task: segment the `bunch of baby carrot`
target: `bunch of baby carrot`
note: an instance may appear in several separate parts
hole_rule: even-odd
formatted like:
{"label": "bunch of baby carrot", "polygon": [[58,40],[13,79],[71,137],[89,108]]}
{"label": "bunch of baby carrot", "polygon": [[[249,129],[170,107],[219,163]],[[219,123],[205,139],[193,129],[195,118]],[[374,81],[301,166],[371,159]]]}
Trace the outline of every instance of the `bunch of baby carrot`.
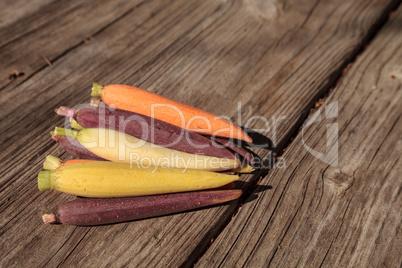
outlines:
{"label": "bunch of baby carrot", "polygon": [[103,86],[94,82],[91,95],[96,98],[92,105],[76,109],[61,107],[55,110],[58,114],[70,118],[71,128],[57,128],[51,133],[53,139],[69,153],[79,158],[62,163],[59,158],[50,155],[45,159],[44,170],[38,174],[38,186],[40,190],[56,190],[70,194],[89,198],[79,199],[59,205],[56,212],[42,216],[45,223],[60,223],[78,225],[100,225],[163,215],[226,202],[237,198],[242,194],[241,190],[233,190],[233,181],[239,179],[237,173],[247,173],[253,171],[251,154],[225,138],[231,138],[251,142],[251,138],[242,130],[231,122],[207,112],[138,88],[122,85],[113,85]]}

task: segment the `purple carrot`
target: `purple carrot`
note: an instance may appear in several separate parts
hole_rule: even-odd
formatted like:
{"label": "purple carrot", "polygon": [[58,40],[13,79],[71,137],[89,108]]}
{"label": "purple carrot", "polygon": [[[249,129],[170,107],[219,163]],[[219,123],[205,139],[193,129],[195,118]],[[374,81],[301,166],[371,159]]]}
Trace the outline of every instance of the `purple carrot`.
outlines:
{"label": "purple carrot", "polygon": [[230,201],[238,198],[242,195],[242,190],[224,190],[220,191],[203,191],[161,195],[126,198],[100,199],[84,198],[86,199],[78,199],[59,205],[55,213],[46,214],[41,217],[45,223],[59,223],[82,226],[99,225],[135,220],[170,214],[218,204]]}
{"label": "purple carrot", "polygon": [[[224,185],[220,187],[211,189],[212,190],[230,190],[234,188],[235,187],[235,183],[233,182],[230,183],[225,185]],[[233,173],[229,174],[227,175],[233,175],[236,173],[232,172]],[[228,173],[224,173],[226,174]]]}
{"label": "purple carrot", "polygon": [[58,136],[56,137],[52,136],[52,140],[53,138],[64,150],[73,155],[79,158],[84,159],[103,161],[108,161],[98,156],[91,152],[80,144],[77,140],[71,137],[65,136]]}
{"label": "purple carrot", "polygon": [[218,137],[214,137],[213,140],[227,147],[231,150],[235,152],[236,156],[240,156],[239,159],[242,160],[241,158],[243,158],[251,165],[255,164],[254,163],[254,158],[252,154],[243,148],[239,146],[227,139]]}
{"label": "purple carrot", "polygon": [[72,117],[84,128],[108,128],[123,132],[149,142],[175,150],[193,154],[200,154],[222,158],[235,159],[235,154],[220,144],[213,141],[197,133],[186,130],[157,119],[128,111],[117,109],[113,109],[101,103],[98,107],[87,107],[76,110],[62,106],[55,111],[60,115]]}

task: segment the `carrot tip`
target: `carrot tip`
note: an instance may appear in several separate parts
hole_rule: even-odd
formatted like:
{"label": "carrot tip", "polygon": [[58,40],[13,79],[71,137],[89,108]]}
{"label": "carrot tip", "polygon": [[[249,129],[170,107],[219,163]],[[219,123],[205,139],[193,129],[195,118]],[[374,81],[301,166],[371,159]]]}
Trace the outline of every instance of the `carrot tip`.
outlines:
{"label": "carrot tip", "polygon": [[218,203],[223,203],[231,201],[237,199],[243,194],[242,190],[238,189],[240,190],[232,190],[222,191],[227,193],[227,195],[221,198],[219,198],[215,199],[215,202]]}
{"label": "carrot tip", "polygon": [[45,224],[50,224],[55,223],[57,222],[56,217],[54,213],[50,213],[52,214],[46,214],[42,215],[42,219]]}
{"label": "carrot tip", "polygon": [[237,199],[241,197],[243,193],[243,191],[239,189],[240,190],[233,190],[231,191],[235,191],[237,192],[233,192],[233,199],[231,200]]}
{"label": "carrot tip", "polygon": [[91,96],[94,97],[101,98],[102,96],[102,91],[104,87],[104,85],[94,82],[93,84]]}
{"label": "carrot tip", "polygon": [[255,169],[251,166],[247,164],[243,165],[237,168],[232,170],[233,172],[240,173],[252,173]]}
{"label": "carrot tip", "polygon": [[250,143],[253,143],[253,140],[249,135],[245,134],[245,140]]}

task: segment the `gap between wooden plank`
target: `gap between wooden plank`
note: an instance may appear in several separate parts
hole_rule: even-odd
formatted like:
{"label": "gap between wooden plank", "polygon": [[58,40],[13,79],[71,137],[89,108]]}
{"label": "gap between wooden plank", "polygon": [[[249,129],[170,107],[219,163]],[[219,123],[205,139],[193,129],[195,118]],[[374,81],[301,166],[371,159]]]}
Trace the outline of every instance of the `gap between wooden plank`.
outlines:
{"label": "gap between wooden plank", "polygon": [[[132,80],[136,81],[134,80],[138,78],[132,78]],[[95,228],[97,229],[93,228],[98,231],[101,230],[99,229]],[[127,80],[123,79],[121,79],[125,81]],[[86,248],[82,249],[80,250],[86,250],[84,249]],[[84,238],[87,239],[87,238],[88,237]],[[77,99],[76,97],[75,100]],[[31,191],[30,193],[32,193]],[[150,222],[149,220],[148,222]],[[163,55],[162,54],[162,56],[163,56]],[[179,55],[178,54],[178,56],[179,56]],[[126,79],[127,79],[127,78],[126,77]],[[131,81],[131,80],[130,79],[130,81]],[[43,127],[43,126],[42,125],[42,127]],[[36,160],[35,159],[35,161],[36,161]],[[31,162],[31,164],[32,164],[32,163]],[[59,199],[59,201],[60,201],[60,200]],[[186,217],[187,217],[187,216],[186,215]],[[183,216],[183,218],[184,218],[184,217]],[[134,225],[134,224],[133,223],[133,225]],[[132,230],[132,229],[131,228],[131,230]],[[81,244],[80,245],[81,247]],[[85,252],[84,251],[84,253],[85,253]],[[81,255],[82,255],[82,254],[81,253]]]}
{"label": "gap between wooden plank", "polygon": [[[362,61],[360,58],[359,65],[359,66],[353,66],[354,63],[359,60],[359,56],[363,54],[367,57],[367,49],[370,49],[370,53],[373,49],[374,48],[369,46],[374,42],[375,40],[378,45],[379,41],[374,39],[377,37],[379,38],[384,34],[390,34],[390,29],[397,28],[398,26],[398,19],[392,20],[392,24],[388,24],[384,28],[385,23],[390,21],[390,19],[389,19],[385,22],[384,20],[384,22],[376,32],[377,34],[372,36],[364,45],[364,46],[360,52],[356,55],[355,56],[353,60],[350,64],[352,64],[352,69],[355,73],[360,72],[359,67]],[[394,112],[394,118],[396,117],[393,124],[394,125],[390,126],[389,130],[384,136],[382,140],[379,144],[370,162],[368,162],[363,165],[368,167],[366,168],[369,169],[372,163],[376,157],[378,152],[382,149],[384,143],[387,139],[391,133],[393,133],[395,138],[397,130],[395,130],[396,126],[400,123],[400,114],[397,118]],[[343,226],[344,220],[348,212],[349,206],[351,203],[354,197],[353,195],[350,195],[350,198],[345,206],[345,209],[341,218],[340,225],[335,236],[331,241],[326,253],[325,253],[324,257],[321,262],[320,267],[327,261],[327,257],[332,248],[334,241],[336,241],[338,236],[341,231]],[[211,246],[215,247],[214,250],[215,255],[212,256],[211,251],[206,257],[205,253],[201,256],[199,257],[203,260],[202,261],[201,265],[213,265],[211,264],[217,265],[216,261],[213,263],[209,263],[209,258],[211,258],[216,255],[217,248],[216,247],[222,248],[226,248],[226,243],[221,240],[220,240],[218,244],[220,246],[216,246],[216,244],[213,244]],[[310,179],[306,182],[306,186],[305,186],[303,191],[304,196],[300,202],[300,204],[295,212],[293,216],[293,218],[288,224],[287,230],[284,231],[285,235],[289,229],[292,225],[293,220],[297,215],[299,210],[304,204],[305,198],[306,200],[305,196],[309,187]],[[353,174],[351,175],[352,179],[350,182],[348,182],[349,185],[344,189],[343,193],[344,195],[351,189],[354,184],[355,180],[358,175],[355,173],[359,173],[360,169],[359,167],[358,169],[354,170]],[[334,86],[335,87],[341,87],[346,85],[342,85],[342,81],[347,75],[349,80],[350,80],[350,74],[347,74],[350,66],[349,63],[346,68],[345,67],[344,75],[340,76],[337,82]],[[274,259],[276,252],[281,248],[280,246],[284,240],[284,235],[279,242],[277,241],[272,241],[275,243],[279,245],[276,249],[274,249],[271,255],[272,255],[268,264],[268,267]],[[356,264],[356,256],[353,256],[352,264],[350,263],[348,264],[349,259],[347,257],[342,260],[337,259],[337,261],[341,262],[342,264],[343,262],[342,267],[352,265],[350,266],[355,266]],[[227,257],[217,257],[217,259],[221,259],[219,266],[223,265],[221,264],[228,265],[240,265],[235,261],[227,261]],[[241,265],[245,265],[249,264],[249,261],[253,263],[254,265],[257,263],[260,265],[264,264],[262,262],[258,262],[259,260],[252,259],[251,252],[250,255],[245,259]],[[391,60],[393,59],[393,53],[389,53],[392,54],[386,59],[380,59],[382,60],[380,70],[380,74],[382,74],[382,70],[385,65]],[[394,75],[389,75],[389,77],[382,75],[383,81],[386,79],[390,79],[392,82],[392,79],[399,79],[399,81],[402,81],[402,76]],[[337,100],[334,96],[338,95],[338,99],[340,97],[339,96],[338,92],[330,92],[329,90],[327,96],[330,100],[331,98]],[[376,59],[377,55],[386,50],[380,47],[380,48],[377,47],[377,54],[373,56],[368,56],[373,58],[373,61]],[[344,130],[348,127],[350,122],[346,124],[346,126],[341,129],[339,134],[340,138],[344,133]],[[272,211],[271,218],[266,222],[270,223],[272,218],[277,211],[275,207]],[[366,99],[362,100],[362,105],[360,106],[364,106],[369,98],[373,96],[370,95],[372,94],[368,95]],[[293,141],[284,148],[286,148],[289,146],[293,147],[293,149],[298,147]],[[331,168],[329,164],[326,169],[324,169],[322,177],[328,176],[326,175],[328,167],[329,168]],[[258,240],[254,245],[254,249],[252,251],[261,243],[263,243]],[[396,262],[397,262],[397,256],[396,259],[390,260],[389,261],[393,261],[396,268],[398,266]],[[281,202],[282,196],[278,198],[278,202],[276,204],[277,207]],[[330,266],[339,266],[339,263],[331,263]],[[370,69],[370,65],[374,62],[370,62],[367,65],[367,62],[365,68],[366,67]],[[292,174],[287,177],[291,178],[287,182],[288,184],[294,175],[295,174]],[[399,15],[398,13],[399,21],[401,17],[402,18],[401,14],[402,10],[399,10]],[[396,152],[396,154],[392,159],[398,159],[398,152]],[[390,12],[388,18],[390,18],[394,11],[397,7],[395,9]],[[300,142],[300,135],[301,131],[300,131],[296,134],[299,138],[298,142],[299,140]],[[282,263],[278,266],[283,266],[284,264],[285,259],[282,259]],[[287,185],[286,185],[282,188],[284,189],[282,193],[287,189]],[[353,115],[350,115],[351,119],[351,121],[355,118]],[[376,86],[378,86],[378,80],[381,77],[377,77],[377,82]],[[237,239],[232,243],[233,245],[237,243]],[[305,262],[302,264],[307,265],[305,264],[309,265],[312,263],[307,263]],[[394,167],[390,167],[389,170],[394,170]],[[224,229],[221,229],[221,231],[227,231],[225,227]],[[228,256],[230,250],[227,250],[227,255],[225,256]],[[304,161],[304,156],[303,159],[299,161],[301,162],[300,163]],[[359,111],[363,108],[361,107],[357,110]],[[386,178],[388,174],[383,174]],[[253,215],[253,211],[248,214]],[[247,223],[244,223],[244,227],[246,227]],[[194,265],[201,264],[197,262],[198,263],[192,264]],[[250,211],[253,209],[249,208],[247,209]],[[370,86],[371,85],[367,84],[366,87]],[[297,168],[295,168],[293,172],[295,172]],[[397,48],[397,45],[392,46]],[[300,165],[296,164],[295,164],[296,167]],[[395,165],[397,165],[397,161],[396,160]],[[396,95],[395,93],[395,97],[398,98],[398,97]],[[315,108],[311,109],[315,111]],[[265,228],[263,232],[266,232]],[[224,234],[227,236],[228,238],[228,234]],[[349,253],[343,253],[347,255]],[[382,253],[376,253],[378,255]],[[385,265],[385,262],[381,264]],[[399,75],[401,74],[399,70]],[[363,73],[362,77],[363,75],[364,77],[364,71]],[[393,254],[391,253],[386,253],[389,254]],[[388,50],[390,49],[392,48],[388,48]],[[395,109],[395,105],[394,103],[394,107]],[[346,106],[348,105],[344,105],[342,106]],[[359,123],[357,123],[358,127]],[[319,202],[317,206],[320,204]],[[260,237],[261,238],[258,239],[264,239]],[[278,265],[278,263],[274,264]],[[363,150],[364,152],[364,149],[360,149]],[[397,202],[396,199],[395,202]],[[220,252],[219,251],[218,256]],[[396,64],[398,63],[397,61]],[[360,84],[359,82],[358,85]],[[352,105],[354,104],[349,104]],[[310,171],[306,172],[307,173]],[[276,172],[279,173],[281,172]],[[361,173],[360,176],[361,178]],[[335,255],[337,254],[336,252]]]}
{"label": "gap between wooden plank", "polygon": [[[390,19],[392,14],[398,9],[399,5],[397,5],[387,12],[385,12],[377,24],[372,27],[362,43],[361,46],[356,49],[356,52],[351,55],[349,59],[347,59],[333,75],[333,80],[331,80],[323,87],[323,91],[312,100],[313,104],[309,105],[310,109],[298,123],[294,125],[294,131],[287,137],[273,150],[271,159],[277,159],[281,157],[294,140],[301,132],[301,128],[308,120],[310,115],[320,107],[323,103],[317,105],[318,102],[324,102],[329,96],[333,94],[333,89],[337,86],[360,55],[363,54],[366,49],[371,43],[376,36]],[[257,173],[254,180],[251,181],[255,183],[242,195],[241,201],[238,204],[233,214],[220,229],[215,237],[212,238],[211,242],[205,250],[204,254],[219,235],[234,218],[245,202],[254,192],[258,185],[259,180],[256,178],[268,176],[270,170],[266,171],[262,170]],[[192,265],[196,265],[199,259],[203,255],[202,253]],[[275,169],[275,160],[272,164]]]}

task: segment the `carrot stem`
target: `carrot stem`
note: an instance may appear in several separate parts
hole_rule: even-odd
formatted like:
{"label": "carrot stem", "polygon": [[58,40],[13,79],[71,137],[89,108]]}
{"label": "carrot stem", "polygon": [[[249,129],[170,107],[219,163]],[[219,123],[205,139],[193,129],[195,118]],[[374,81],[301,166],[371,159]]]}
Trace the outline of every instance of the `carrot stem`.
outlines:
{"label": "carrot stem", "polygon": [[52,214],[46,214],[42,215],[42,219],[45,224],[50,224],[57,223],[57,221],[56,217],[54,213],[50,213]]}
{"label": "carrot stem", "polygon": [[74,117],[74,114],[76,110],[75,109],[63,106],[61,106],[54,111],[59,115],[69,117],[71,118]]}
{"label": "carrot stem", "polygon": [[50,175],[51,175],[50,171],[40,171],[38,175],[38,186],[39,190],[43,191],[46,190],[50,190],[51,188],[51,182]]}
{"label": "carrot stem", "polygon": [[79,125],[77,121],[72,118],[70,118],[71,128],[78,130],[80,130],[85,129],[80,125]]}
{"label": "carrot stem", "polygon": [[55,130],[51,133],[53,137],[64,136],[68,136],[74,138],[76,138],[78,131],[69,129],[65,129],[60,127],[55,127]]}
{"label": "carrot stem", "polygon": [[103,92],[104,85],[94,82],[93,84],[91,96],[94,97],[101,98],[102,96],[102,90]]}
{"label": "carrot stem", "polygon": [[52,155],[48,155],[46,158],[44,163],[43,164],[43,168],[46,170],[53,170],[59,168],[62,164],[62,163],[61,159]]}
{"label": "carrot stem", "polygon": [[90,100],[90,106],[94,107],[98,107],[101,101],[101,99],[96,97],[92,97]]}

